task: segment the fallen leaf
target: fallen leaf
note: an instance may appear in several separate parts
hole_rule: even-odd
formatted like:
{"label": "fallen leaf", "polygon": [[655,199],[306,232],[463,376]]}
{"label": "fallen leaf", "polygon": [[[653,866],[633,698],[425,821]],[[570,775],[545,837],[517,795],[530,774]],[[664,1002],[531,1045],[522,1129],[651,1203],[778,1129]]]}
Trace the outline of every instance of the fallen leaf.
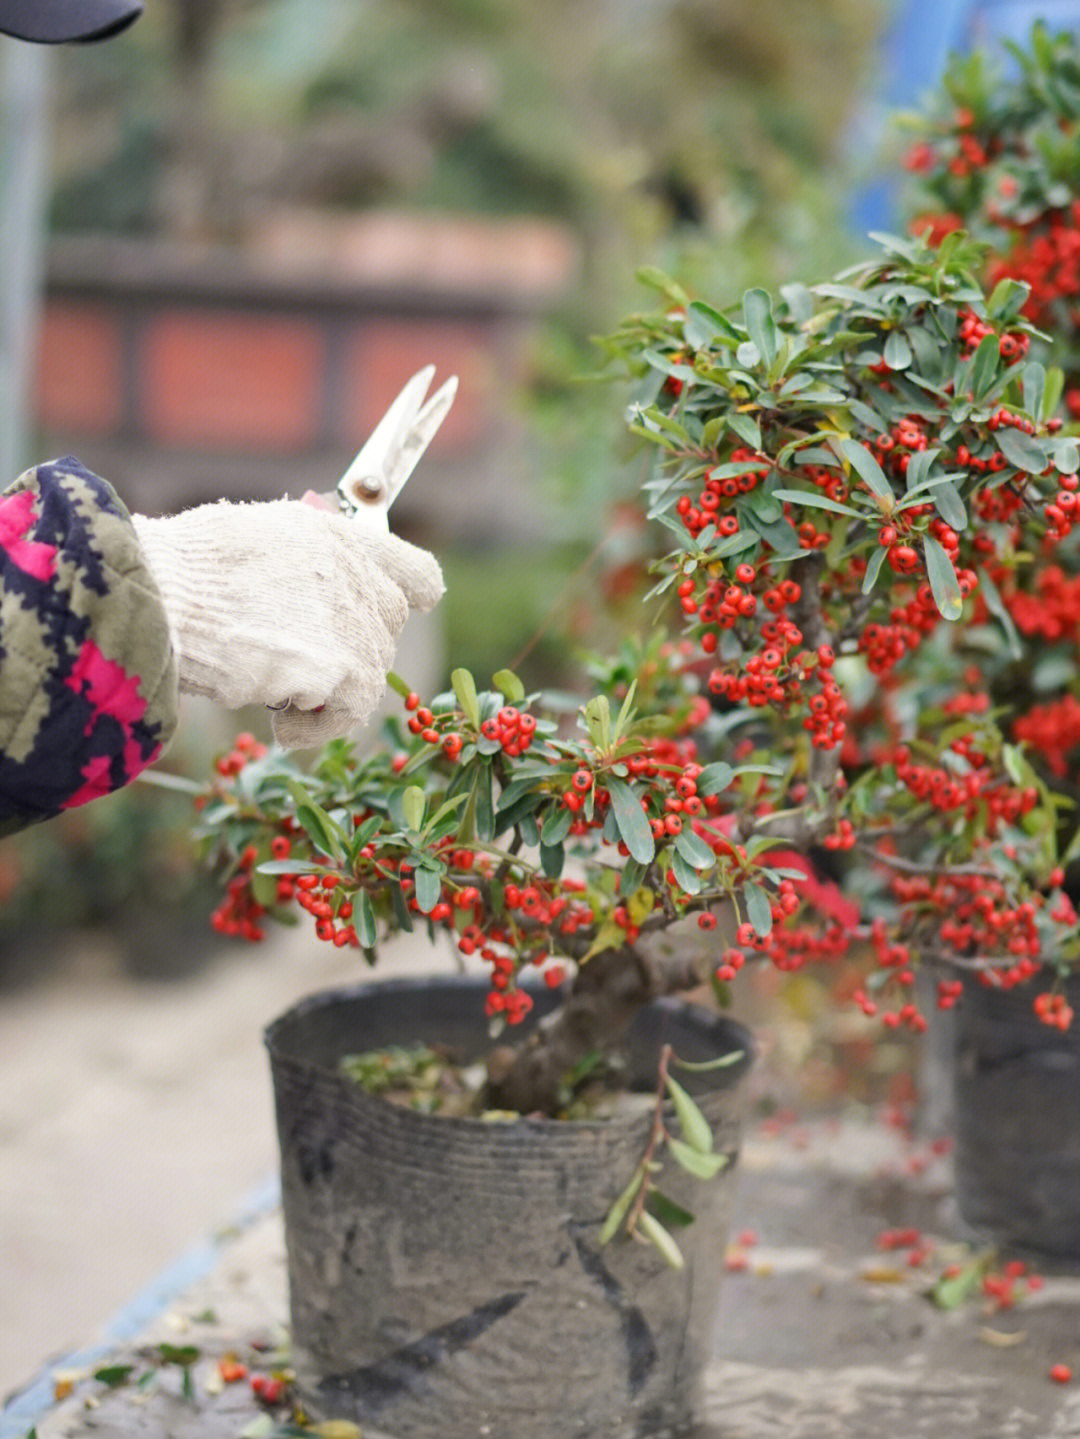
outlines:
{"label": "fallen leaf", "polygon": [[1027,1338],[1027,1331],[999,1331],[983,1325],[979,1331],[979,1336],[982,1341],[995,1347],[1012,1347],[1024,1342]]}
{"label": "fallen leaf", "polygon": [[865,1282],[879,1284],[893,1284],[903,1282],[906,1272],[893,1266],[871,1266],[859,1271],[859,1278]]}

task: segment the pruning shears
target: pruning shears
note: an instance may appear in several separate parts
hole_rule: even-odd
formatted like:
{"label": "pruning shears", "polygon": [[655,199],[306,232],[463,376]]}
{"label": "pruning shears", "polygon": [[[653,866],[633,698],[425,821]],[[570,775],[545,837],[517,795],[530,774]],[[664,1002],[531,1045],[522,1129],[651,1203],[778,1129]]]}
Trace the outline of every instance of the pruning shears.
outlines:
{"label": "pruning shears", "polygon": [[454,375],[428,398],[427,393],[435,373],[435,365],[428,365],[412,376],[403,387],[337,484],[336,495],[325,497],[337,503],[344,513],[380,529],[388,526],[388,512],[448,413],[456,394],[458,380]]}

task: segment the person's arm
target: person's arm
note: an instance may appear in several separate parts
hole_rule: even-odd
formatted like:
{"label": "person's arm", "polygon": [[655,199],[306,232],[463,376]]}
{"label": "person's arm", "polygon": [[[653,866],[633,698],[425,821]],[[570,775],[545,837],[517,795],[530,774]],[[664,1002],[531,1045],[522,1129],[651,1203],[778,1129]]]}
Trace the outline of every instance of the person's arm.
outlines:
{"label": "person's arm", "polygon": [[164,518],[130,516],[110,486],[70,458],[37,466],[0,497],[0,835],[124,786],[157,757],[175,729],[178,692],[205,695],[232,709],[260,703],[271,707],[275,738],[286,747],[314,746],[347,733],[367,719],[384,691],[398,637],[411,608],[431,609],[444,592],[441,572],[433,555],[388,533],[372,533],[340,513],[285,499],[248,503],[219,501]]}
{"label": "person's arm", "polygon": [[34,466],[0,496],[0,834],[8,833],[120,788],[156,759],[174,731],[177,719],[178,671],[163,600],[128,513],[111,486],[70,457]]}

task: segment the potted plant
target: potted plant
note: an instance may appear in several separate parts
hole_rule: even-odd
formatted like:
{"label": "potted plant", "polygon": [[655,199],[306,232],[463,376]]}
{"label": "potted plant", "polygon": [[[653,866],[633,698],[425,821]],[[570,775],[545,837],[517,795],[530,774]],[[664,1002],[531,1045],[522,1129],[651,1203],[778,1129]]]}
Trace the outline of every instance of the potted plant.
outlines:
{"label": "potted plant", "polygon": [[[721,1088],[733,1069],[697,1069],[726,1048],[707,1026],[665,1040],[654,1002],[711,984],[719,1000],[751,959],[789,970],[864,955],[872,974],[845,997],[887,1029],[925,1027],[912,988],[918,962],[942,962],[938,1002],[952,1005],[963,970],[977,967],[1004,988],[1035,977],[1041,1017],[1060,1021],[1060,984],[1080,945],[1059,862],[1060,801],[983,700],[978,670],[954,663],[955,638],[1004,645],[1011,621],[991,572],[1062,540],[1063,497],[1077,493],[1077,447],[1053,416],[1054,385],[1028,354],[1024,285],[1004,279],[987,299],[976,278],[983,252],[956,234],[934,249],[924,240],[884,239],[869,262],[815,289],[752,290],[733,308],[717,309],[651,273],[659,307],[628,319],[604,345],[633,390],[627,428],[649,458],[642,491],[664,540],[638,635],[593,668],[595,692],[571,712],[502,671],[488,689],[458,669],[446,693],[426,700],[395,678],[404,706],[387,744],[366,753],[335,742],[307,770],[244,739],[202,799],[201,825],[228,873],[219,925],[256,935],[267,917],[300,905],[321,940],[375,955],[384,934],[419,925],[448,936],[484,991],[475,1003],[498,1032],[483,1079],[484,1111],[518,1119],[488,1126],[487,1173],[457,1206],[442,1120],[422,1114],[422,1146],[410,1147],[371,1096],[333,1071],[355,1039],[356,1014],[314,1001],[269,1030],[270,1051],[291,1090],[279,1107],[285,1165],[295,1339],[323,1374],[322,1405],[407,1433],[477,1433],[542,1433],[536,1375],[559,1372],[558,1401],[579,1435],[656,1433],[686,1417],[682,1349],[661,1385],[657,1328],[643,1305],[681,1249],[716,1248],[698,1219],[733,1135]],[[425,1329],[404,1298],[377,1304],[384,1328],[329,1318],[334,1294],[370,1268],[380,1289],[447,1289],[446,1265],[409,1247],[414,1230],[459,1245],[483,1193],[507,1187],[503,1215],[530,1213],[535,1188],[562,1218],[562,1239],[511,1262],[517,1233],[483,1232],[485,1295]],[[568,1158],[524,1158],[519,1136],[542,1130],[629,1035],[656,1093],[630,1142],[584,1120],[597,1183],[567,1237],[568,1194],[581,1190]],[[593,1343],[541,1306],[514,1348],[504,1327],[553,1268],[600,1298],[620,1359],[592,1389]],[[385,1232],[327,1206],[336,1173],[361,1186],[371,1149],[391,1155],[382,1201],[398,1206]],[[414,1042],[398,992],[373,1026],[363,1049]],[[460,985],[427,1002],[451,1038],[462,1029]],[[486,1351],[507,1369],[497,1411],[480,1404]],[[310,1220],[317,1213],[333,1230],[329,1254],[316,1255]],[[336,1326],[355,1341],[351,1363],[329,1352]],[[314,1065],[289,1050],[298,1032],[310,1041]],[[444,1167],[419,1179],[420,1148]],[[419,1217],[402,1206],[419,1190],[429,1207]],[[436,1382],[450,1350],[452,1381]],[[363,1108],[363,1140],[348,1129]]]}
{"label": "potted plant", "polygon": [[[1020,313],[1038,329],[1029,356],[1048,366],[1044,413],[1059,411],[1072,426],[1080,416],[1080,50],[1075,33],[1052,34],[1040,21],[1024,46],[1007,41],[997,56],[981,51],[953,58],[923,114],[908,121],[916,135],[904,158],[911,177],[906,200],[912,230],[936,243],[960,228],[985,243],[980,278],[990,287],[1009,277],[1028,286]],[[1080,998],[1077,980],[1068,980],[1045,1006],[1052,1026],[1036,1023],[1030,1007],[986,984],[973,985],[957,1015],[956,1112],[958,1189],[963,1209],[972,1221],[1002,1235],[1074,1255],[1080,1251],[1080,1214],[1075,1199],[1080,1171],[1080,1130],[1072,1120],[1080,1094],[1080,1041],[1068,1021]],[[1058,796],[1066,893],[1072,902],[1080,898],[1076,845],[1069,847],[1080,789],[1080,630],[1077,623],[1078,547],[1068,503],[1063,511],[1049,509],[1050,531],[1024,560],[989,565],[1006,627],[1003,644],[975,649],[963,642],[956,650],[957,662],[976,661],[1002,728]]]}

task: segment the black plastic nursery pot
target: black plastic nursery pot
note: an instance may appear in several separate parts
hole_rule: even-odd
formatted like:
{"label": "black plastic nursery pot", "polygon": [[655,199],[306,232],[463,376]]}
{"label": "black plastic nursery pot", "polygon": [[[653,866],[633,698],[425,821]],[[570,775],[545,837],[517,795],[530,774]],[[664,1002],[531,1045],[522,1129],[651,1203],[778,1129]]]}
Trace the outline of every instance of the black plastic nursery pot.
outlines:
{"label": "black plastic nursery pot", "polygon": [[[1032,1009],[1035,987],[1031,983],[1006,992],[969,980],[957,1009],[956,1124],[956,1199],[963,1222],[981,1235],[1001,1243],[1022,1246],[1047,1255],[1080,1259],[1080,1023],[1062,1032],[1039,1021]],[[1067,982],[1065,996],[1080,1014],[1080,979]]]}
{"label": "black plastic nursery pot", "polygon": [[[597,1240],[604,1217],[642,1158],[651,1122],[646,1105],[614,1119],[566,1122],[527,1118],[496,1122],[421,1114],[371,1095],[338,1070],[342,1056],[391,1044],[438,1043],[471,1063],[489,1047],[482,980],[443,978],[382,981],[311,997],[267,1029],[279,1133],[294,1358],[301,1401],[319,1418],[344,1418],[403,1439],[639,1439],[679,1433],[692,1418],[699,1377],[711,1352],[731,1188],[731,1163],[712,1181],[695,1180],[668,1164],[663,1189],[696,1218],[677,1233],[686,1268],[672,1269],[651,1244],[618,1238],[601,1249]],[[659,1049],[668,1042],[681,1060],[700,1061],[739,1051],[739,1062],[702,1074],[678,1073],[713,1127],[715,1148],[735,1159],[740,1134],[741,1079],[751,1061],[751,1038],[739,1024],[696,1006],[661,1000],[637,1017],[623,1047],[630,1085],[655,1092]],[[537,996],[532,1022],[556,1001],[547,992]]]}

